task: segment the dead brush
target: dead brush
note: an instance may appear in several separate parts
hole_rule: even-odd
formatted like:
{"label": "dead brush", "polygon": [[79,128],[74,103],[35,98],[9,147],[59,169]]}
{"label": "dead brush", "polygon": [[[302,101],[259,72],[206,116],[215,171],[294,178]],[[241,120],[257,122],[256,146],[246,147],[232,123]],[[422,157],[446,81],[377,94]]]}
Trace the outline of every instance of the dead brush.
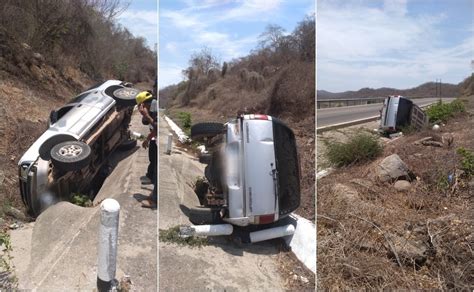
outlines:
{"label": "dead brush", "polygon": [[[323,178],[318,183],[318,213],[317,218],[318,246],[317,250],[318,282],[318,289],[341,290],[417,289],[464,290],[472,289],[474,265],[474,236],[472,232],[474,225],[474,216],[468,211],[472,209],[472,200],[467,201],[461,196],[445,197],[419,182],[408,192],[398,192],[391,189],[389,185],[380,183],[373,183],[372,191],[381,194],[368,200],[364,193],[364,188],[358,188],[357,200],[347,200],[347,196],[334,193],[334,184],[347,181],[342,178],[358,176],[367,166],[357,166],[352,169],[348,169],[334,177]],[[424,247],[422,262],[417,262],[408,255],[412,242],[416,242]],[[439,216],[444,213],[450,216]]]}

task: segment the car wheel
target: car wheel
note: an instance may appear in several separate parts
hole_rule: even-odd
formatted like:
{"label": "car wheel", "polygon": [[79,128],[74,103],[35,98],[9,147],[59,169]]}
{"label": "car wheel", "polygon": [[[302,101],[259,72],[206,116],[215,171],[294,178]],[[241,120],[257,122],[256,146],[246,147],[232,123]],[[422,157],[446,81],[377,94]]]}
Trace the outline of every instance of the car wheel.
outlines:
{"label": "car wheel", "polygon": [[210,154],[201,154],[199,157],[199,162],[205,164],[209,164],[211,163],[212,155]]}
{"label": "car wheel", "polygon": [[219,211],[220,211],[220,208],[198,207],[196,208],[191,208],[189,211],[189,221],[195,225],[213,224],[217,224],[222,222]]}
{"label": "car wheel", "polygon": [[136,105],[136,101],[135,99],[136,95],[140,92],[139,90],[134,88],[124,87],[116,85],[113,85],[105,89],[105,93],[112,97],[116,100],[117,104],[121,106],[132,106]]}
{"label": "car wheel", "polygon": [[83,142],[79,141],[68,141],[57,144],[51,150],[51,160],[54,166],[60,170],[65,171],[74,171],[79,170],[83,168],[89,164],[91,159],[91,149],[88,145]]}
{"label": "car wheel", "polygon": [[137,145],[137,140],[130,139],[121,143],[117,148],[117,150],[122,151],[128,151],[135,148]]}
{"label": "car wheel", "polygon": [[193,125],[191,128],[191,139],[198,141],[203,141],[205,137],[206,138],[210,138],[220,134],[224,131],[224,125],[221,123],[200,123]]}

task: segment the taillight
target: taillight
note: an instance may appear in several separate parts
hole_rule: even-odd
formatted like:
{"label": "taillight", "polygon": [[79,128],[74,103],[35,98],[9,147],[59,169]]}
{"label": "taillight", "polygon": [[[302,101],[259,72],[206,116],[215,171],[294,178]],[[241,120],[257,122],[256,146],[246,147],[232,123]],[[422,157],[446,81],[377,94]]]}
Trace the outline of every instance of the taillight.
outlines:
{"label": "taillight", "polygon": [[255,114],[254,117],[254,119],[265,120],[269,120],[268,116],[267,115],[259,114]]}
{"label": "taillight", "polygon": [[250,114],[248,115],[244,115],[244,119],[257,120],[272,120],[272,117],[268,115],[260,114]]}
{"label": "taillight", "polygon": [[266,224],[274,222],[275,216],[275,214],[268,214],[264,215],[256,216],[255,224]]}

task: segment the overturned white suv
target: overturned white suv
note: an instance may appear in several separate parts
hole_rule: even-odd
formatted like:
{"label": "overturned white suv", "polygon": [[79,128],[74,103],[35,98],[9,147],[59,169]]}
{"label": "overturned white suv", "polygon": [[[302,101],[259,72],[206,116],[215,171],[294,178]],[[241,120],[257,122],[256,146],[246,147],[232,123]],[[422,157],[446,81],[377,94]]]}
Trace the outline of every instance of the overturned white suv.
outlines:
{"label": "overturned white suv", "polygon": [[38,138],[24,154],[19,161],[19,174],[20,190],[23,202],[31,215],[37,216],[48,207],[59,201],[70,200],[72,194],[76,193],[91,194],[91,186],[98,175],[107,165],[107,161],[111,153],[119,147],[130,149],[136,145],[136,141],[130,140],[129,125],[135,103],[135,96],[140,92],[129,84],[118,80],[109,80],[87,90],[74,98],[71,102],[60,108],[51,112],[48,129]]}
{"label": "overturned white suv", "polygon": [[[263,240],[292,234],[294,227],[288,225],[276,229],[272,227],[274,223],[285,217],[298,208],[300,204],[300,170],[295,136],[291,129],[278,119],[267,115],[253,114],[245,114],[231,120],[225,124],[215,123],[200,123],[191,127],[191,139],[205,143],[211,153],[200,156],[200,162],[207,164],[205,171],[206,181],[197,187],[196,192],[199,198],[201,206],[189,209],[189,220],[196,225],[193,230],[200,230],[199,225],[210,225],[202,235],[221,235],[233,233],[233,226],[242,227],[255,227],[249,229],[256,230],[262,228],[255,228],[259,226],[268,231],[258,240]],[[257,241],[255,237],[250,232],[250,241]]]}

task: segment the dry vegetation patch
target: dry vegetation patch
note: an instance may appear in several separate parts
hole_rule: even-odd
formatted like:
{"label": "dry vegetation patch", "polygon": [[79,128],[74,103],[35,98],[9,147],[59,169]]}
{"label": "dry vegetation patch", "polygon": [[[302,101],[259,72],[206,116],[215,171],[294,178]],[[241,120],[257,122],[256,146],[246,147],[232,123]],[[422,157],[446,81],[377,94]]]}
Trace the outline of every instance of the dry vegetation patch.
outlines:
{"label": "dry vegetation patch", "polygon": [[[474,195],[472,178],[461,172],[461,157],[457,152],[458,147],[474,150],[474,121],[468,113],[448,121],[441,132],[424,131],[407,136],[387,144],[381,158],[371,163],[344,168],[318,181],[318,247],[317,251],[318,269],[318,287],[333,289],[391,289],[398,288],[413,289],[472,290],[474,281]],[[382,159],[394,153],[398,154],[416,176],[407,191],[397,191],[391,182],[381,182],[375,178],[375,169]],[[427,136],[441,136],[449,132],[453,138],[453,143],[441,147],[425,146],[415,142]]]}

